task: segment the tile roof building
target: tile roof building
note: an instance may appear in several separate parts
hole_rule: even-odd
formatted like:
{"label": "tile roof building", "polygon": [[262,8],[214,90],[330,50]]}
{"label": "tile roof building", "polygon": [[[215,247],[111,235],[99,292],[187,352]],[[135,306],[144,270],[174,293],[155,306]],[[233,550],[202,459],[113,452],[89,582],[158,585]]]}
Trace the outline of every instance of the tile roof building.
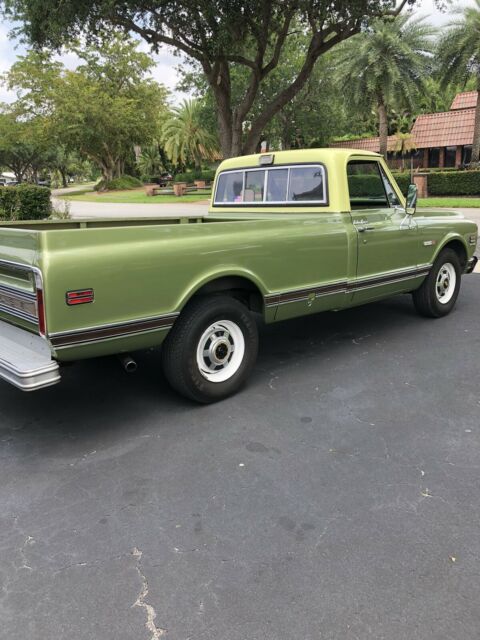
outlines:
{"label": "tile roof building", "polygon": [[[422,114],[417,117],[411,132],[416,151],[412,152],[413,163],[415,167],[457,167],[466,164],[470,161],[474,130],[475,112],[478,94],[475,90],[456,94],[449,111],[440,113]],[[362,149],[379,152],[379,137],[368,138],[346,141],[333,142],[330,146],[335,147],[345,147]],[[393,153],[395,149],[396,136],[389,136],[388,143],[388,156],[392,164],[398,164],[398,159]]]}

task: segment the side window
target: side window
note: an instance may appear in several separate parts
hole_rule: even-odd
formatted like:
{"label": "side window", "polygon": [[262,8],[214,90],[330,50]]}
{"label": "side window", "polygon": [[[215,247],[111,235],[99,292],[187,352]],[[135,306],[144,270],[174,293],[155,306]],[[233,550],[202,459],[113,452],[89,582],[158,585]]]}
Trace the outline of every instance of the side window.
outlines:
{"label": "side window", "polygon": [[301,167],[297,168],[293,167],[290,170],[290,175],[288,201],[316,201],[325,202],[325,189],[323,175],[323,169],[317,165],[310,167]]}
{"label": "side window", "polygon": [[215,197],[215,202],[222,203],[235,203],[243,201],[243,172],[236,172],[222,173],[219,177]]}
{"label": "side window", "polygon": [[388,207],[389,205],[382,176],[380,172],[380,166],[378,162],[372,161],[353,161],[348,163],[347,168],[347,176],[351,209],[367,208]]}
{"label": "side window", "polygon": [[397,206],[401,206],[401,203],[389,179],[385,173],[382,167],[380,167],[380,170],[385,190],[389,204],[393,207]]}

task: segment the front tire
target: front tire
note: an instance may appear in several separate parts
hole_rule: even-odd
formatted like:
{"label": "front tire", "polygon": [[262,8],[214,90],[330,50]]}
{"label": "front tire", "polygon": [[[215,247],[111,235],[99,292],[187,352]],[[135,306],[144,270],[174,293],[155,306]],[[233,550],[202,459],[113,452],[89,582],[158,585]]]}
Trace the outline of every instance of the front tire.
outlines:
{"label": "front tire", "polygon": [[246,380],[255,363],[258,350],[258,335],[256,323],[251,313],[242,303],[228,296],[213,296],[199,298],[189,303],[173,326],[164,344],[162,352],[164,373],[171,386],[183,396],[201,403],[212,403],[223,399],[238,391]]}
{"label": "front tire", "polygon": [[431,270],[419,289],[413,292],[413,299],[415,307],[418,313],[426,317],[436,318],[444,316],[451,312],[456,302],[460,289],[462,269],[458,255],[453,249],[445,248],[439,255],[435,261]]}

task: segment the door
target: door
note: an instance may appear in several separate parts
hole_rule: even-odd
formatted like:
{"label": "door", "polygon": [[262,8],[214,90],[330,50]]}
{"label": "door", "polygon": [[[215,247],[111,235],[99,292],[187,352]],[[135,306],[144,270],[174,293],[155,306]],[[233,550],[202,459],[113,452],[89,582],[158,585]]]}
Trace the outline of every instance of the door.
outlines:
{"label": "door", "polygon": [[393,186],[379,162],[371,159],[350,161],[347,167],[347,174],[350,198],[352,222],[357,232],[357,272],[355,281],[350,283],[354,303],[361,303],[413,288],[416,284],[415,280],[419,278],[417,265],[419,257],[419,235],[417,226],[413,218],[407,215]]}

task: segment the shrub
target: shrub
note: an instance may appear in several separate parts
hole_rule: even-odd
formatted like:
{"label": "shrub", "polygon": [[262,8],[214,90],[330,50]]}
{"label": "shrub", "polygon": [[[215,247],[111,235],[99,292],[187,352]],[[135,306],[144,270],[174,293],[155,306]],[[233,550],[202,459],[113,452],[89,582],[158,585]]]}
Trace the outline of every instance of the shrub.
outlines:
{"label": "shrub", "polygon": [[176,174],[175,179],[174,177],[175,182],[181,182],[192,183],[196,180],[203,180],[207,182],[212,182],[215,176],[215,170],[204,170],[202,171],[191,171],[183,173]]}
{"label": "shrub", "polygon": [[155,174],[145,174],[141,175],[140,179],[143,184],[159,184],[162,179],[160,175],[159,174],[153,175]]}
{"label": "shrub", "polygon": [[139,179],[129,175],[124,175],[109,181],[101,180],[95,187],[97,191],[105,191],[124,190],[135,189],[144,185]]}
{"label": "shrub", "polygon": [[480,195],[480,170],[467,170],[465,171],[447,172],[445,171],[433,172],[428,175],[428,193],[432,196],[448,196],[452,195],[457,196],[463,195],[472,196],[476,196]]}
{"label": "shrub", "polygon": [[407,194],[408,188],[411,183],[411,178],[410,173],[404,172],[406,173],[402,173],[394,174],[393,175],[403,195],[406,196]]}
{"label": "shrub", "polygon": [[42,187],[35,185],[25,183],[14,187],[0,187],[0,217],[7,220],[38,220],[48,218],[52,210],[51,206],[50,191],[47,187]]}

